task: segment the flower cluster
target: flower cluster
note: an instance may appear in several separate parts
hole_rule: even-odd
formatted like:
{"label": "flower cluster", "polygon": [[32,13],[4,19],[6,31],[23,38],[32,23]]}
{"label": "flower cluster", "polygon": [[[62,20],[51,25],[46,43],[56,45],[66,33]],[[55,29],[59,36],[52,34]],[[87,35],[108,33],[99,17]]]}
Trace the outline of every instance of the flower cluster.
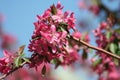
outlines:
{"label": "flower cluster", "polygon": [[4,53],[4,57],[2,58],[0,58],[0,72],[5,74],[9,72],[12,68],[12,66],[11,66],[13,63],[14,56],[11,54],[13,53],[11,53],[6,50],[2,53]]}
{"label": "flower cluster", "polygon": [[[94,29],[94,34],[97,39],[96,42],[98,45],[98,47],[102,48],[106,48],[105,47],[107,44],[107,37],[106,37],[104,33],[103,35],[103,30],[107,28],[107,26],[108,26],[106,22],[102,22],[99,27],[95,30]],[[104,43],[103,41],[104,39]]]}
{"label": "flower cluster", "polygon": [[71,13],[67,11],[63,13],[62,11],[63,7],[63,5],[62,7],[59,1],[58,3],[55,7],[54,3],[50,8],[45,11],[43,15],[37,15],[37,17],[38,21],[34,23],[35,27],[35,29],[32,36],[32,40],[30,40],[29,49],[29,51],[33,52],[31,60],[32,64],[31,62],[30,67],[35,67],[40,64],[43,63],[51,63],[51,62],[56,64],[56,66],[62,64],[62,65],[69,64],[73,62],[77,59],[77,53],[76,49],[71,48],[69,43],[68,39],[70,35],[70,31],[68,30],[72,29],[75,30],[75,22],[74,13]]}
{"label": "flower cluster", "polygon": [[[2,79],[10,74],[24,66],[26,63],[31,68],[35,68],[39,72],[34,74],[33,76],[33,72],[28,73],[27,71],[29,70],[23,70],[25,69],[18,70],[23,74],[15,74],[16,78],[20,77],[21,80],[23,76],[25,80],[41,79],[45,79],[41,76],[38,77],[39,73],[40,71],[41,73],[40,74],[45,75],[46,71],[50,71],[50,63],[55,64],[55,68],[56,68],[60,65],[65,66],[65,65],[69,65],[73,63],[77,60],[79,60],[85,64],[90,65],[91,68],[97,73],[99,77],[98,80],[120,80],[120,75],[119,77],[120,69],[119,67],[120,63],[117,59],[120,59],[119,54],[120,56],[120,29],[118,26],[117,28],[113,26],[115,23],[115,21],[120,21],[114,19],[118,19],[110,13],[110,16],[106,16],[108,17],[107,22],[102,22],[97,29],[94,30],[94,34],[96,38],[96,41],[97,47],[88,44],[90,40],[88,34],[89,33],[86,33],[82,35],[75,27],[75,23],[76,19],[74,17],[74,13],[69,11],[63,12],[63,7],[60,2],[57,3],[59,4],[55,5],[54,4],[43,13],[43,15],[37,15],[37,20],[34,24],[35,28],[28,47],[30,52],[32,52],[32,54],[30,58],[25,57],[24,50],[25,46],[24,45],[20,47],[19,48],[15,55],[12,53],[6,50],[4,50],[4,57],[0,59],[0,72],[4,74],[2,78],[0,78],[1,79]],[[0,47],[3,49],[7,49],[11,50],[11,46],[15,43],[16,39],[12,36],[3,33],[0,25]],[[96,4],[93,4],[87,5],[82,1],[79,6],[84,9],[88,8],[88,10],[92,12],[97,16],[99,15],[100,11],[100,9],[105,9],[108,15],[110,11],[104,7],[100,1],[95,1]],[[97,50],[95,56],[92,57],[92,63],[87,60],[89,60],[88,53],[91,52],[89,48]],[[2,20],[0,15],[0,24],[1,24]],[[13,76],[9,78],[15,80]],[[50,80],[49,75],[45,80],[49,79]],[[97,54],[97,59],[96,57]]]}
{"label": "flower cluster", "polygon": [[[98,46],[99,47],[104,49],[108,51],[110,51],[115,54],[119,53],[118,52],[117,50],[119,50],[118,46],[116,44],[120,43],[119,42],[118,37],[116,34],[118,32],[114,32],[113,33],[112,28],[107,22],[102,22],[99,27],[95,30],[94,29],[94,33],[96,37],[96,42]],[[106,55],[105,54],[101,52],[97,52],[98,55],[99,53],[100,58],[98,64],[95,65],[93,69],[99,74],[100,78],[98,79],[102,80],[106,79],[104,80],[119,80],[120,78],[118,74],[119,74],[119,73],[116,68],[116,65],[120,65],[115,63],[118,61],[113,60],[110,56]],[[106,77],[101,76],[105,73],[106,71],[108,76]],[[94,61],[93,62],[93,63],[97,61],[96,60]]]}

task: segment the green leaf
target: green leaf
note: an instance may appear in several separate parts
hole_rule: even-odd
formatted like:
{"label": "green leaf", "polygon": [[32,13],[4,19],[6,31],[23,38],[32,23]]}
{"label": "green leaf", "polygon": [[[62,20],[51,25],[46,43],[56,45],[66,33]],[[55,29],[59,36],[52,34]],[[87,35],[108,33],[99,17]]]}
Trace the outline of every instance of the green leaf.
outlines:
{"label": "green leaf", "polygon": [[117,56],[118,54],[120,57],[120,50],[118,50],[117,52]]}
{"label": "green leaf", "polygon": [[21,45],[23,46],[20,46],[18,50],[18,54],[22,54],[24,50],[25,46],[26,45]]}
{"label": "green leaf", "polygon": [[120,50],[120,43],[118,43],[118,47]]}
{"label": "green leaf", "polygon": [[116,53],[117,49],[117,45],[115,43],[111,43],[109,48],[112,53]]}
{"label": "green leaf", "polygon": [[120,28],[119,28],[114,31],[120,34]]}
{"label": "green leaf", "polygon": [[30,63],[29,59],[27,58],[23,58],[24,61]]}
{"label": "green leaf", "polygon": [[117,65],[118,67],[119,63],[119,60],[114,58],[114,62],[116,66]]}
{"label": "green leaf", "polygon": [[25,53],[22,53],[19,55],[21,59],[22,58],[25,56]]}
{"label": "green leaf", "polygon": [[55,64],[57,64],[57,59],[52,59],[50,63]]}
{"label": "green leaf", "polygon": [[41,72],[43,76],[45,75],[46,71],[46,66],[44,65],[42,69],[42,72]]}
{"label": "green leaf", "polygon": [[106,38],[109,39],[110,39],[110,38],[112,34],[110,31],[107,31],[106,34]]}
{"label": "green leaf", "polygon": [[101,63],[102,59],[99,59],[93,62],[93,67],[94,67]]}
{"label": "green leaf", "polygon": [[17,68],[20,64],[20,57],[17,57],[15,60],[15,65]]}

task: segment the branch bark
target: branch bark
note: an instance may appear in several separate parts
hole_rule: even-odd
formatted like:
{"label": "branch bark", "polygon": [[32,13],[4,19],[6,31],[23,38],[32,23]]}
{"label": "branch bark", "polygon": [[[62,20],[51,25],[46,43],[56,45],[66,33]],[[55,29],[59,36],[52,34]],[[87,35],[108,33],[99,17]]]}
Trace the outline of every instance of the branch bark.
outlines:
{"label": "branch bark", "polygon": [[107,51],[101,48],[100,48],[93,46],[82,40],[71,37],[73,40],[86,46],[89,48],[102,52],[107,55],[117,59],[120,60],[120,56],[117,55],[113,53]]}

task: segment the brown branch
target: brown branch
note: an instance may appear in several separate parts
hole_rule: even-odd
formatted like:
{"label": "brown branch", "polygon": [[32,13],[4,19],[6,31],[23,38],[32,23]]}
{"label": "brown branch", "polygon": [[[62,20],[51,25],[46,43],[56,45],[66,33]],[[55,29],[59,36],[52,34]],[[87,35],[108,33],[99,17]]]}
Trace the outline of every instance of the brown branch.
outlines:
{"label": "brown branch", "polygon": [[71,37],[73,40],[86,46],[89,48],[102,52],[105,54],[115,58],[119,60],[120,60],[120,56],[117,55],[113,53],[107,51],[101,48],[100,48],[93,46],[82,40]]}

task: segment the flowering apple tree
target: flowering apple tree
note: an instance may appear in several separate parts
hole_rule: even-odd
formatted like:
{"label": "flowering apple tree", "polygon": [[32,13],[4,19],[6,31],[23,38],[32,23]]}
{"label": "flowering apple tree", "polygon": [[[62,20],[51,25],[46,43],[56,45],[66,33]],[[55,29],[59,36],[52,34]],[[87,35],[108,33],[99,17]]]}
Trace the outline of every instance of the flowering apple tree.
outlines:
{"label": "flowering apple tree", "polygon": [[[12,80],[17,80],[15,79],[20,78],[20,80],[39,80],[43,79],[43,75],[49,74],[44,80],[52,80],[54,79],[50,77],[50,66],[53,65],[55,66],[55,69],[60,66],[74,66],[77,61],[78,61],[83,64],[87,64],[91,69],[94,72],[99,76],[97,80],[120,80],[120,66],[119,68],[120,62],[120,30],[119,23],[120,21],[118,16],[117,18],[118,11],[113,12],[106,8],[101,2],[102,1],[96,1],[95,0],[96,4],[92,4],[88,6],[86,2],[82,1],[79,5],[80,8],[85,9],[90,11],[97,16],[100,14],[101,10],[105,11],[107,15],[105,19],[105,20],[100,22],[98,27],[94,30],[93,31],[96,41],[97,46],[90,45],[90,41],[91,41],[88,33],[86,34],[81,33],[76,27],[75,23],[76,19],[73,12],[71,12],[67,11],[63,12],[63,7],[59,1],[56,6],[55,4],[54,4],[49,7],[51,8],[46,9],[42,15],[37,15],[37,21],[33,23],[35,28],[34,28],[32,36],[30,42],[28,46],[29,52],[31,52],[31,57],[26,57],[24,51],[25,45],[21,46],[17,49],[15,50],[13,46],[17,41],[16,42],[17,39],[9,34],[5,34],[3,30],[1,24],[0,31],[0,48],[4,50],[3,52],[4,56],[4,57],[0,58],[0,71],[1,75],[0,80],[7,78],[7,77]],[[41,76],[37,77],[38,73],[33,70],[30,70],[36,73],[34,74],[28,73],[28,69],[32,69],[30,68],[35,68],[35,70],[40,72]],[[88,54],[93,53],[90,51],[91,49],[95,50],[94,55],[92,58],[88,58]],[[12,74],[16,76],[8,76]],[[17,75],[13,73],[18,73],[18,75]],[[24,73],[25,74],[20,74],[20,73]]]}

